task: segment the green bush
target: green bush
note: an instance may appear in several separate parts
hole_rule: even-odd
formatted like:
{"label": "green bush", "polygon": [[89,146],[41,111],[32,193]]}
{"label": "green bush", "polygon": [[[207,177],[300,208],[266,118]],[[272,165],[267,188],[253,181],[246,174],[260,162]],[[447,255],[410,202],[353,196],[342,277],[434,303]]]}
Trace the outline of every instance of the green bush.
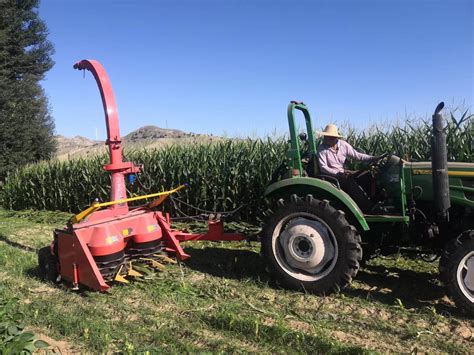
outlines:
{"label": "green bush", "polygon": [[6,300],[0,299],[0,354],[12,354],[31,353],[40,348],[45,348],[50,345],[42,340],[38,340],[33,333],[24,331],[22,321],[24,319],[24,315],[17,310],[17,299],[12,299]]}

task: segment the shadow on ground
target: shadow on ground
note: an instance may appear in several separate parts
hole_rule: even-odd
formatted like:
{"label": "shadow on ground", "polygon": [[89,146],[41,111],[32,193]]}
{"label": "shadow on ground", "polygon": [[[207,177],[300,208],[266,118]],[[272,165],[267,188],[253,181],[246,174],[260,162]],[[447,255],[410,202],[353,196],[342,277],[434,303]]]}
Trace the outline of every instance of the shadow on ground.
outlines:
{"label": "shadow on ground", "polygon": [[[29,246],[13,241],[6,236],[2,234],[0,234],[0,242],[2,242],[12,247],[31,253],[35,255],[36,256],[38,249]],[[39,266],[36,266],[32,268],[29,268],[24,271],[27,276],[37,279],[41,280],[39,270]]]}
{"label": "shadow on ground", "polygon": [[269,277],[265,270],[265,264],[259,254],[253,251],[238,249],[231,249],[215,247],[207,247],[203,249],[190,247],[186,247],[186,253],[190,254],[191,258],[186,261],[186,265],[191,269],[215,276],[236,279],[252,279],[262,281],[268,281]]}
{"label": "shadow on ground", "polygon": [[366,265],[357,275],[356,280],[361,283],[365,284],[365,288],[350,287],[343,292],[349,296],[372,300],[389,305],[399,305],[405,308],[421,309],[427,307],[435,307],[437,313],[447,313],[461,315],[457,308],[449,301],[445,298],[446,293],[445,289],[441,284],[436,273],[422,272],[396,267],[388,267],[381,265]]}
{"label": "shadow on ground", "polygon": [[[363,287],[349,287],[343,293],[350,297],[367,299],[392,306],[398,304],[406,308],[420,309],[433,306],[438,313],[447,313],[462,316],[454,304],[445,300],[445,289],[440,284],[435,273],[420,272],[402,268],[368,264],[360,270],[356,278],[358,282],[363,284]],[[215,276],[239,280],[248,279],[266,283],[271,287],[278,288],[265,270],[265,264],[263,259],[257,252],[243,249],[232,249],[217,247],[196,248],[188,245],[186,252],[192,256],[185,263],[190,269]],[[13,241],[4,235],[0,234],[0,242],[19,249],[36,254],[37,249]],[[26,270],[27,275],[40,280],[38,266]]]}
{"label": "shadow on ground", "polygon": [[[359,288],[355,285],[344,290],[344,294],[349,297],[368,299],[391,306],[396,305],[406,308],[421,309],[433,306],[438,313],[447,313],[462,316],[455,306],[445,298],[445,289],[439,282],[435,273],[421,272],[395,267],[386,267],[382,265],[369,265],[359,271],[356,280],[365,287]],[[211,247],[202,249],[187,247],[185,251],[192,256],[185,264],[191,269],[215,276],[234,279],[252,279],[269,283],[271,287],[279,287],[270,282],[270,278],[265,269],[265,263],[258,253],[246,250]]]}
{"label": "shadow on ground", "polygon": [[11,240],[6,236],[2,234],[0,234],[0,242],[3,242],[8,245],[25,251],[36,253],[38,250],[29,246],[18,243]]}

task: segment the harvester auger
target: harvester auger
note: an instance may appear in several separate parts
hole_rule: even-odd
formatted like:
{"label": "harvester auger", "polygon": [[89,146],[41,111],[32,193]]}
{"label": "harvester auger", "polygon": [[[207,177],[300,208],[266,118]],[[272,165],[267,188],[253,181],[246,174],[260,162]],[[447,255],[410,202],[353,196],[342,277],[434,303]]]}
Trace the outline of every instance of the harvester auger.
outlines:
{"label": "harvester auger", "polygon": [[[64,229],[54,230],[52,244],[39,250],[38,254],[40,274],[44,279],[56,282],[64,280],[77,289],[81,286],[98,291],[108,291],[111,282],[128,282],[127,276],[138,277],[142,274],[133,268],[134,263],[146,264],[160,270],[164,268],[163,263],[175,262],[174,258],[181,261],[189,257],[181,247],[180,242],[190,240],[229,241],[243,240],[244,236],[237,233],[225,233],[222,220],[208,220],[209,231],[204,234],[195,234],[174,230],[171,226],[169,214],[153,210],[170,195],[186,187],[185,183],[171,190],[137,197],[127,198],[125,180],[126,175],[139,173],[142,167],[131,162],[122,162],[122,144],[119,127],[117,108],[110,80],[101,64],[93,60],[82,60],[74,65],[74,69],[91,71],[96,81],[101,95],[105,115],[110,163],[103,168],[111,173],[111,188],[110,201],[100,203],[96,201],[89,207],[72,218]],[[154,198],[146,205],[134,208],[128,206],[128,202]]]}

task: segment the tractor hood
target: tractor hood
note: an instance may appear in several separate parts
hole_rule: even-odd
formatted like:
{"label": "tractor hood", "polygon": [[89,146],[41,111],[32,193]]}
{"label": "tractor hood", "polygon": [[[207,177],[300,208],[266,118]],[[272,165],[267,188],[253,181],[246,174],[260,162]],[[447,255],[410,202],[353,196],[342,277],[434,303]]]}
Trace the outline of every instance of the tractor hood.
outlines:
{"label": "tractor hood", "polygon": [[[451,205],[462,205],[468,207],[474,207],[474,163],[448,162],[448,166],[449,188]],[[432,172],[431,170],[432,166],[431,162],[404,162],[404,169],[408,170],[406,176],[411,176],[411,185],[415,200],[434,201],[433,192]]]}
{"label": "tractor hood", "polygon": [[[461,175],[474,177],[474,163],[456,162],[448,162],[448,175],[451,176]],[[432,165],[430,161],[426,162],[405,162],[405,166],[411,169],[414,175],[431,175],[431,169]]]}

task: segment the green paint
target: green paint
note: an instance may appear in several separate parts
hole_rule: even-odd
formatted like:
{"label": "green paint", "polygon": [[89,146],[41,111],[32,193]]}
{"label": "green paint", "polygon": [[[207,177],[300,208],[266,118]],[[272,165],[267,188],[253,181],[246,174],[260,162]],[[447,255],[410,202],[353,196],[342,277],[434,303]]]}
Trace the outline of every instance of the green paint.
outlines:
{"label": "green paint", "polygon": [[[466,176],[453,174],[449,174],[450,197],[452,205],[460,205],[470,207],[474,207],[473,193],[474,191],[474,176]],[[406,168],[412,175],[412,186],[422,192],[416,197],[416,201],[433,201],[432,180],[432,176],[428,174],[418,174],[417,171],[424,170],[431,170],[431,162],[425,162],[423,163],[405,163]],[[474,163],[460,163],[448,162],[448,172],[451,173],[457,172],[472,173],[474,174]]]}
{"label": "green paint", "polygon": [[298,110],[302,112],[304,116],[306,125],[307,136],[309,147],[309,153],[311,157],[315,157],[317,152],[315,142],[311,119],[309,111],[306,105],[302,103],[291,102],[288,106],[288,119],[290,134],[291,143],[291,148],[287,151],[286,155],[289,160],[289,165],[290,169],[298,170],[299,176],[303,176],[303,169],[301,159],[301,151],[300,140],[297,134],[294,111]]}
{"label": "green paint", "polygon": [[[369,223],[397,223],[410,224],[409,202],[412,198],[412,193],[415,202],[433,202],[433,188],[431,170],[431,162],[407,162],[402,160],[398,163],[382,167],[376,177],[378,186],[387,190],[389,197],[386,204],[395,208],[390,215],[364,215],[360,209],[349,195],[331,183],[317,178],[304,176],[305,172],[302,162],[302,143],[297,134],[295,119],[295,110],[301,111],[305,117],[309,159],[317,163],[317,153],[309,110],[304,103],[291,102],[288,106],[288,117],[290,136],[290,148],[286,154],[289,170],[286,178],[271,185],[265,190],[265,197],[274,199],[281,198],[288,198],[292,193],[301,196],[312,194],[319,199],[327,199],[336,204],[345,206],[356,218],[364,231],[369,230]],[[451,201],[452,205],[458,205],[470,207],[474,207],[474,163],[448,163]]]}
{"label": "green paint", "polygon": [[314,197],[320,199],[326,199],[341,202],[354,216],[357,219],[364,231],[366,231],[370,229],[361,210],[349,195],[328,182],[320,179],[307,177],[295,177],[293,178],[281,180],[269,186],[266,190],[264,196],[273,199],[288,197],[294,193],[300,196],[303,196],[307,194],[313,194]]}

